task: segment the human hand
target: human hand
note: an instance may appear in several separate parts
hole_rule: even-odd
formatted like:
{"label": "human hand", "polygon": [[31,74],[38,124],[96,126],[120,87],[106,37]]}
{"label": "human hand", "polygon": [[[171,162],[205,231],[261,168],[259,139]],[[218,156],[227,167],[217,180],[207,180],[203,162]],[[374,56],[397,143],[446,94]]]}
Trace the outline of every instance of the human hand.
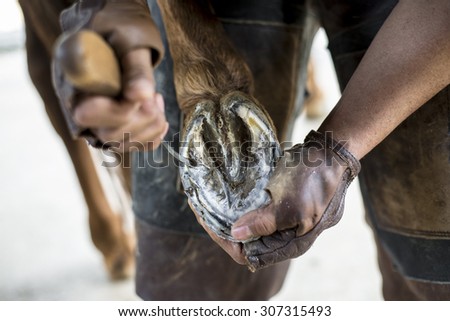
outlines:
{"label": "human hand", "polygon": [[122,60],[122,68],[123,72],[122,79],[122,98],[118,99],[100,95],[90,95],[80,100],[73,108],[73,118],[77,125],[83,128],[88,128],[99,140],[123,151],[128,151],[132,146],[141,149],[152,149],[157,148],[169,128],[164,113],[164,102],[162,96],[155,91],[155,82],[153,76],[153,68],[151,64],[150,53],[149,49],[136,49],[126,54]]}
{"label": "human hand", "polygon": [[287,151],[279,162],[275,171],[266,189],[270,193],[272,201],[265,207],[251,212],[243,216],[232,226],[232,236],[237,240],[245,241],[252,238],[259,237],[259,239],[244,244],[243,251],[248,265],[251,270],[256,270],[284,260],[297,257],[305,253],[311,246],[319,234],[324,230],[335,225],[340,219],[343,213],[345,193],[349,185],[359,172],[361,164],[341,144],[336,142],[326,135],[315,132],[311,132],[306,138],[304,144],[298,145]]}
{"label": "human hand", "polygon": [[212,240],[218,244],[233,260],[239,264],[243,265],[247,265],[247,261],[243,252],[243,248],[242,243],[228,240],[219,236],[212,230],[208,226],[203,219],[195,209],[190,200],[189,199],[188,203],[191,209],[194,213],[198,222],[205,230]]}
{"label": "human hand", "polygon": [[63,33],[55,48],[53,60],[53,82],[71,133],[74,137],[85,136],[91,144],[97,147],[106,146],[102,143],[108,142],[111,147],[120,148],[120,151],[128,151],[132,146],[141,149],[155,149],[169,128],[164,115],[164,103],[161,95],[155,92],[155,84],[153,76],[153,68],[161,59],[164,49],[157,29],[152,20],[145,0],[136,0],[130,1],[88,0],[78,2],[61,13],[61,20]]}
{"label": "human hand", "polygon": [[234,223],[231,232],[235,242],[223,239],[209,229],[200,216],[196,215],[199,222],[205,229],[212,239],[220,246],[238,263],[248,265],[249,269],[254,271],[281,261],[299,256],[307,251],[321,232],[337,223],[342,217],[345,193],[348,186],[360,170],[359,161],[355,158],[340,144],[334,141],[329,137],[316,132],[311,132],[306,138],[304,144],[297,145],[285,152],[284,156],[279,160],[275,171],[266,188],[271,197],[271,202],[263,208],[247,213]]}

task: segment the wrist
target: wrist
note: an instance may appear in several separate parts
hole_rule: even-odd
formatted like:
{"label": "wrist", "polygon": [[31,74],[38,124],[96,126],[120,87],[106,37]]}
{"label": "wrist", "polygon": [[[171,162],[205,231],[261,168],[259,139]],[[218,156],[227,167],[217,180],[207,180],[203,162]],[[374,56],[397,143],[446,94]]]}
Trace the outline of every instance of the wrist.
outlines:
{"label": "wrist", "polygon": [[329,161],[326,155],[328,150],[332,152],[334,156],[333,156],[341,166],[346,166],[350,171],[350,180],[354,179],[358,175],[361,166],[359,161],[356,157],[351,151],[346,148],[346,141],[336,140],[333,136],[333,132],[330,131],[322,132],[312,130],[306,137],[304,145],[313,144],[317,145],[318,148],[325,150],[326,161]]}
{"label": "wrist", "polygon": [[357,159],[359,160],[367,154],[371,149],[370,144],[367,138],[369,138],[369,133],[367,129],[359,130],[359,126],[346,121],[342,121],[342,120],[338,122],[333,119],[333,111],[325,120],[317,130],[319,132],[323,134],[327,133],[328,136],[340,144]]}

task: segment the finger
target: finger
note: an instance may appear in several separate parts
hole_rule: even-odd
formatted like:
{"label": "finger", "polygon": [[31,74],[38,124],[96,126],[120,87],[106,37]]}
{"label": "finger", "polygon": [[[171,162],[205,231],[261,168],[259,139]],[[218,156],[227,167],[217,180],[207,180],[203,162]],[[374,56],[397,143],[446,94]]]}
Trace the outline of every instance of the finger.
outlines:
{"label": "finger", "polygon": [[164,114],[165,106],[163,96],[159,93],[155,93],[154,97],[145,101],[142,106],[142,110],[147,113],[156,113],[160,112]]}
{"label": "finger", "polygon": [[243,253],[242,244],[237,242],[232,242],[221,238],[216,234],[212,231],[209,228],[201,217],[197,214],[189,199],[188,203],[195,215],[199,223],[205,230],[212,239],[215,242],[237,263],[242,265],[246,265],[247,261]]}
{"label": "finger", "polygon": [[256,241],[247,243],[244,246],[244,250],[247,256],[249,264],[251,270],[257,270],[298,256],[304,254],[311,245],[307,240],[296,239],[295,231],[291,230],[287,230],[276,234],[275,236],[267,236]]}
{"label": "finger", "polygon": [[162,139],[161,137],[167,125],[163,124],[157,127],[151,126],[145,129],[141,132],[136,135],[129,140],[123,142],[123,146],[124,150],[128,151],[132,151],[133,149],[142,150],[153,150],[157,148],[160,144]]}
{"label": "finger", "polygon": [[[164,109],[164,103],[161,95],[158,94],[161,98],[157,96],[153,99],[146,100],[141,106],[138,111],[126,118],[127,122],[121,126],[96,126],[100,128],[95,131],[98,137],[103,141],[115,141],[122,142],[127,139],[130,139],[130,135],[136,136],[136,135],[149,128],[153,128],[153,131],[158,131],[158,126],[161,130],[165,129],[166,123],[165,115],[163,111]],[[157,105],[163,105],[160,107]]]}
{"label": "finger", "polygon": [[167,130],[168,125],[163,114],[159,112],[149,114],[145,114],[142,112],[138,112],[130,122],[121,127],[115,128],[100,128],[93,131],[101,141],[110,143],[113,142],[119,143],[121,148],[129,149],[129,148],[134,147],[138,150],[147,150],[156,148],[160,143],[161,138]]}
{"label": "finger", "polygon": [[153,75],[153,67],[151,63],[151,54],[149,49],[142,48],[140,49],[136,49],[131,51],[124,56],[122,60],[123,74],[123,93],[125,98],[134,102],[152,99],[155,93],[155,83]]}
{"label": "finger", "polygon": [[256,237],[270,235],[277,230],[276,219],[275,207],[272,202],[269,205],[263,208],[252,211],[244,215],[235,222],[232,227],[231,232],[232,236],[237,240],[244,241],[249,240]]}
{"label": "finger", "polygon": [[237,263],[241,265],[247,265],[247,261],[243,253],[242,252],[242,245],[241,243],[228,241],[219,237],[211,231],[207,231],[207,232],[213,240],[215,242]]}
{"label": "finger", "polygon": [[169,126],[166,120],[164,112],[164,102],[162,96],[157,93],[153,99],[149,99],[143,102],[139,111],[125,126],[113,128],[101,128],[96,131],[98,137],[104,141],[110,141],[131,143],[130,147],[135,147],[139,150],[152,150],[158,147],[159,143],[156,144],[156,140],[164,137],[168,130]]}
{"label": "finger", "polygon": [[135,103],[124,101],[119,102],[104,96],[92,96],[82,100],[75,108],[73,116],[76,123],[81,126],[89,128],[104,127],[119,127],[125,125],[139,109],[139,105]]}
{"label": "finger", "polygon": [[[169,125],[165,118],[164,109],[164,103],[162,95],[156,92],[154,100],[150,100],[143,104],[141,111],[146,117],[147,114],[150,118],[153,114],[152,120],[145,128],[136,135],[134,140],[143,143],[143,150],[153,150],[157,148],[167,133],[169,129]],[[126,150],[128,147],[126,144],[125,146]]]}

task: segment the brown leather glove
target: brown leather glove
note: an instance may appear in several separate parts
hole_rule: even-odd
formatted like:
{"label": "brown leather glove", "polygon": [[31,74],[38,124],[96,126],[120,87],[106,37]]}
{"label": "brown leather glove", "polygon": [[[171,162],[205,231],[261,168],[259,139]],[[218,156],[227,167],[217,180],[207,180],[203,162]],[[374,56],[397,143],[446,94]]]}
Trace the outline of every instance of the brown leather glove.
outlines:
{"label": "brown leather glove", "polygon": [[298,257],[307,251],[321,232],[337,223],[343,215],[345,193],[348,186],[360,171],[360,162],[340,144],[327,135],[312,131],[307,136],[304,143],[287,150],[280,160],[274,173],[266,189],[270,194],[273,201],[266,207],[249,213],[240,218],[233,226],[232,235],[237,239],[243,240],[259,236],[263,236],[255,241],[244,243],[243,248],[243,253],[250,269],[254,271],[287,259]]}
{"label": "brown leather glove", "polygon": [[[150,48],[153,65],[157,65],[162,58],[164,50],[158,29],[151,18],[147,4],[145,0],[86,0],[78,1],[69,8],[63,11],[61,15],[61,21],[62,29],[65,35],[73,33],[83,29],[94,31],[103,37],[113,49],[119,61],[126,53],[139,48]],[[61,60],[64,54],[58,53],[54,56],[53,67],[53,80],[55,89],[73,137],[86,136],[92,145],[99,147],[100,143],[89,129],[79,127],[73,120],[72,113],[77,98],[80,93],[66,80],[61,68]]]}

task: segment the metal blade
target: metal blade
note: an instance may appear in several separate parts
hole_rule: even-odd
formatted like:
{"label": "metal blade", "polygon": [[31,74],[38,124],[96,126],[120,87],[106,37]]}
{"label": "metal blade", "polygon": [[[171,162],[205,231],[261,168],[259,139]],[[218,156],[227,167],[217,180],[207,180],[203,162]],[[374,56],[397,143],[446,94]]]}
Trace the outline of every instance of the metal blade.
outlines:
{"label": "metal blade", "polygon": [[181,163],[186,166],[192,167],[190,164],[189,160],[182,156],[172,147],[168,141],[162,141],[161,144],[169,153],[170,154]]}

